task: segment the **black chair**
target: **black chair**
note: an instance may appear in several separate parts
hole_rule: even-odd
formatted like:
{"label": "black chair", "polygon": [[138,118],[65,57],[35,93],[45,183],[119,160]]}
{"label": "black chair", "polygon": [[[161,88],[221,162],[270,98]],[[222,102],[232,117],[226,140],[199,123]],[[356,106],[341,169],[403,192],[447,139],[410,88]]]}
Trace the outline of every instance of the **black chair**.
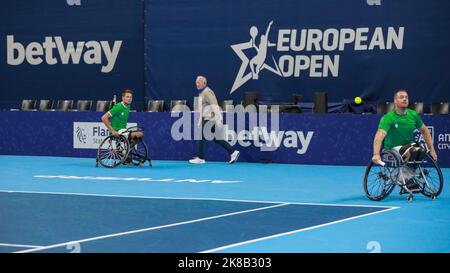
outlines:
{"label": "black chair", "polygon": [[30,100],[26,99],[28,100],[22,100],[21,110],[35,110],[36,108],[36,106],[37,100]]}
{"label": "black chair", "polygon": [[415,111],[419,114],[423,114],[424,112],[424,102],[416,102],[414,103],[409,105],[408,108],[409,108]]}
{"label": "black chair", "polygon": [[164,108],[164,100],[149,100],[147,106],[147,111],[150,112],[163,112]]}
{"label": "black chair", "polygon": [[438,103],[432,103],[431,106],[431,114],[436,115],[445,115],[449,114],[449,102],[442,102]]}
{"label": "black chair", "polygon": [[224,111],[229,112],[233,111],[234,103],[234,101],[232,100],[224,100],[219,103],[220,108]]}
{"label": "black chair", "polygon": [[94,101],[90,100],[78,100],[77,103],[77,111],[91,111],[92,103]]}
{"label": "black chair", "polygon": [[303,95],[295,93],[293,93],[292,96],[293,102],[294,104],[298,104],[303,97]]}
{"label": "black chair", "polygon": [[313,113],[319,113],[323,114],[324,113],[328,113],[328,93],[326,92],[314,92],[314,100]]}
{"label": "black chair", "polygon": [[42,111],[48,111],[53,109],[53,107],[54,101],[52,100],[40,100],[39,106],[39,110]]}
{"label": "black chair", "polygon": [[56,110],[59,111],[67,111],[72,110],[73,104],[73,100],[58,100]]}
{"label": "black chair", "polygon": [[112,105],[112,101],[102,100],[98,101],[97,100],[96,108],[96,112],[104,112],[109,111]]}
{"label": "black chair", "polygon": [[[278,111],[280,113],[302,113],[302,112],[301,108],[297,105],[293,104],[284,104],[278,105],[272,104],[274,105],[268,105],[268,112],[274,112]],[[265,110],[263,107],[262,108],[260,104],[258,108],[259,112],[264,112]]]}
{"label": "black chair", "polygon": [[182,110],[187,109],[183,106],[186,106],[186,100],[172,100],[170,103],[170,111],[175,112],[182,112],[179,110],[184,109]]}
{"label": "black chair", "polygon": [[254,105],[256,106],[258,102],[258,93],[256,92],[245,92],[244,97],[243,106],[246,107],[249,105]]}
{"label": "black chair", "polygon": [[377,105],[377,114],[382,115],[383,115],[391,111],[394,107],[394,103],[392,102],[379,102]]}

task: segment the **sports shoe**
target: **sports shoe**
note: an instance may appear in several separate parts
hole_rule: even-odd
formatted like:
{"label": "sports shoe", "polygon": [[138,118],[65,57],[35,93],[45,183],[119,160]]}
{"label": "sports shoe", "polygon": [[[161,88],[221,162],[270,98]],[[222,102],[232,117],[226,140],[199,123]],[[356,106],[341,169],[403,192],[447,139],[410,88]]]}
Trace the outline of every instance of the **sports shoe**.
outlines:
{"label": "sports shoe", "polygon": [[196,157],[194,158],[190,160],[189,159],[189,163],[194,164],[204,164],[207,162],[203,159],[198,158],[200,157]]}
{"label": "sports shoe", "polygon": [[236,150],[230,155],[230,159],[229,164],[232,164],[236,162],[237,161],[240,154],[241,153],[237,150]]}

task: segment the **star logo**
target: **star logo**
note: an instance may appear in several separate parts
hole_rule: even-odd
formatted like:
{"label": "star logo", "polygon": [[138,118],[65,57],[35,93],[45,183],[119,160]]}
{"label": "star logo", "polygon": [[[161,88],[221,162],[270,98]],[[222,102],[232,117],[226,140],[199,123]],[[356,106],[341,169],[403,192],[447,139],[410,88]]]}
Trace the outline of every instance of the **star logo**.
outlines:
{"label": "star logo", "polygon": [[[241,59],[242,63],[233,85],[231,89],[230,94],[235,91],[244,84],[251,79],[255,80],[259,80],[259,72],[265,69],[274,73],[279,76],[283,76],[283,75],[277,64],[272,54],[273,66],[269,66],[266,62],[267,55],[269,47],[273,47],[277,44],[269,42],[269,34],[271,26],[274,23],[271,21],[268,26],[265,34],[261,35],[258,48],[256,45],[256,38],[258,34],[258,30],[256,26],[252,26],[250,29],[250,34],[251,38],[250,41],[238,44],[231,45],[231,47],[236,54]],[[244,51],[252,48],[256,50],[256,55],[252,58],[250,60],[244,52]],[[247,73],[247,67],[251,70]]]}

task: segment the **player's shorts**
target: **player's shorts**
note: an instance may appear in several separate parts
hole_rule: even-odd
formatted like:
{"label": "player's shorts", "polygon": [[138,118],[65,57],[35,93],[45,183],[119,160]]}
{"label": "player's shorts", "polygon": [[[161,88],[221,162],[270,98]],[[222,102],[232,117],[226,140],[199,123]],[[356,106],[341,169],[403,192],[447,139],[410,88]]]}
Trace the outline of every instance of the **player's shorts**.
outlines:
{"label": "player's shorts", "polygon": [[125,131],[128,129],[121,129],[117,132],[120,134],[127,138],[128,138],[130,133]]}

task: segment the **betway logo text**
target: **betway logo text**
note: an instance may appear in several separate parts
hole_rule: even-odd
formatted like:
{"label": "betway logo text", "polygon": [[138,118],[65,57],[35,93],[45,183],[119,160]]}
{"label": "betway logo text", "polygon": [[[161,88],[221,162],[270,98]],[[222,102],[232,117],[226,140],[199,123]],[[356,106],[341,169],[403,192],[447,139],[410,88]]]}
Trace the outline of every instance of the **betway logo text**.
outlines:
{"label": "betway logo text", "polygon": [[71,41],[64,42],[60,36],[51,37],[46,36],[42,44],[38,42],[32,42],[26,45],[14,40],[14,35],[7,35],[7,63],[10,65],[21,65],[25,60],[32,65],[39,65],[45,62],[50,65],[54,65],[59,63],[66,64],[79,64],[81,60],[86,64],[102,64],[101,72],[108,73],[112,71],[118,56],[122,44],[122,40],[114,41],[112,49],[108,41],[79,41],[75,42]]}
{"label": "betway logo text", "polygon": [[259,147],[263,151],[274,151],[283,146],[286,148],[297,148],[297,154],[306,154],[314,133],[313,131],[308,131],[306,134],[302,131],[268,131],[266,127],[254,127],[252,131],[243,130],[238,133],[233,130],[226,129],[226,137],[228,142],[232,145],[238,144],[243,147],[248,147],[252,145],[252,141],[254,146]]}

